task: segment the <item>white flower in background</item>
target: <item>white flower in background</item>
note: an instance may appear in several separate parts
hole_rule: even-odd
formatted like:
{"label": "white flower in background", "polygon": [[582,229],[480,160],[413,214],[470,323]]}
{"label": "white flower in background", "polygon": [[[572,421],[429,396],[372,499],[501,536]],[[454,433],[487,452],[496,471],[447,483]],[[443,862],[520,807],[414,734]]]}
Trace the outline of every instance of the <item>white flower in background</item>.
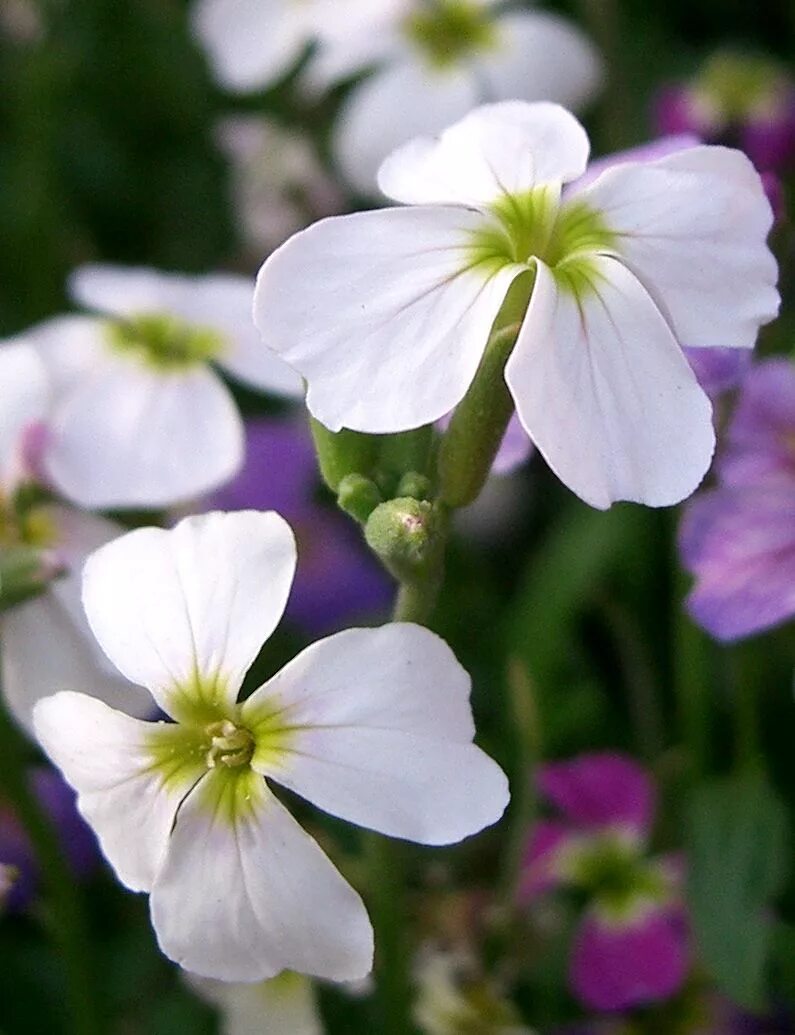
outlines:
{"label": "white flower in background", "polygon": [[531,101],[550,100],[578,109],[596,95],[602,79],[602,65],[595,47],[573,23],[555,14],[537,10],[505,10],[494,0],[407,0],[387,31],[367,31],[321,48],[315,72],[325,78],[373,65],[376,71],[353,89],[343,104],[333,134],[334,157],[347,181],[366,195],[375,193],[378,166],[393,150],[419,134],[436,134],[480,102],[513,99]]}
{"label": "white flower in background", "polygon": [[693,492],[709,465],[714,446],[710,406],[679,345],[752,347],[759,327],[777,314],[776,263],[765,242],[773,217],[757,173],[742,153],[720,147],[694,147],[648,163],[627,163],[608,170],[582,190],[561,191],[584,172],[590,148],[585,132],[573,116],[553,104],[506,102],[477,109],[436,139],[419,138],[396,152],[381,167],[379,181],[385,193],[408,206],[326,219],[291,239],[263,264],[255,296],[255,317],[266,342],[307,379],[307,407],[325,426],[377,433],[397,432],[430,423],[457,406],[473,381],[496,317],[517,321],[518,337],[504,373],[523,427],[557,475],[587,502],[600,508],[622,498],[657,505],[673,504]]}
{"label": "white flower in background", "polygon": [[223,120],[217,127],[217,140],[232,163],[232,198],[244,238],[261,255],[270,252],[293,233],[314,219],[344,210],[342,193],[322,167],[308,138],[269,119],[258,116],[235,116]]}
{"label": "white flower in background", "polygon": [[303,975],[285,972],[279,976],[260,983],[248,984],[220,982],[188,975],[190,986],[203,998],[218,1007],[221,1018],[221,1035],[323,1035],[324,1029],[322,1025],[313,983]]}
{"label": "white flower in background", "polygon": [[205,48],[216,78],[223,87],[234,92],[254,91],[267,87],[287,74],[311,41],[318,41],[333,47],[340,46],[347,52],[362,36],[384,29],[407,8],[407,0],[196,0],[193,9],[193,27],[196,36]]}
{"label": "white flower in background", "polygon": [[104,315],[96,317],[67,316],[51,319],[19,337],[37,348],[54,384],[55,401],[49,425],[50,438],[43,460],[47,475],[59,492],[80,505],[97,508],[160,507],[188,500],[217,487],[236,473],[243,460],[243,425],[231,392],[212,368],[213,362],[237,379],[262,390],[295,397],[302,395],[301,380],[261,344],[251,319],[252,285],[247,278],[229,274],[190,276],[108,266],[84,266],[71,276],[69,290],[75,302]]}
{"label": "white flower in background", "polygon": [[513,1005],[493,983],[483,977],[475,960],[467,952],[444,950],[428,946],[419,954],[415,970],[415,977],[418,989],[414,1010],[414,1022],[425,1035],[460,1035],[464,1032],[476,1032],[485,1035],[534,1035],[533,1031],[522,1024]]}
{"label": "white flower in background", "polygon": [[195,30],[206,47],[221,84],[237,92],[261,88],[285,73],[311,38],[317,42],[317,52],[308,69],[308,81],[318,89],[369,68],[375,72],[352,90],[341,110],[333,138],[334,157],[348,182],[364,193],[374,193],[378,165],[392,150],[418,134],[436,133],[480,102],[506,99],[551,100],[576,109],[595,96],[602,79],[602,63],[594,46],[574,24],[555,14],[537,10],[506,10],[495,0],[217,0],[200,0],[195,9]]}
{"label": "white flower in background", "polygon": [[60,689],[90,686],[106,701],[121,704],[137,714],[145,714],[152,704],[110,665],[91,634],[80,602],[80,575],[87,554],[119,535],[122,529],[107,520],[58,504],[23,499],[19,490],[29,489],[34,477],[27,454],[31,437],[37,434],[48,413],[50,395],[46,372],[34,350],[22,344],[9,344],[0,348],[0,567],[1,571],[4,552],[19,546],[42,550],[42,580],[47,586],[41,593],[0,613],[0,678],[7,703],[14,717],[28,730],[32,729],[31,709],[37,700]]}
{"label": "white flower in background", "polygon": [[85,566],[83,599],[90,624],[105,652],[127,678],[147,688],[173,722],[141,723],[83,694],[62,693],[38,703],[33,717],[40,742],[77,791],[79,809],[97,833],[104,852],[127,888],[151,893],[151,915],[162,951],[189,971],[223,981],[260,981],[287,969],[337,981],[363,977],[371,967],[372,931],[362,901],[269,789],[267,778],[310,800],[323,811],[388,835],[434,845],[454,843],[498,820],[508,800],[507,785],[502,770],[475,746],[468,677],[442,639],[411,623],[349,630],[313,644],[243,702],[236,700],[244,675],[282,615],[294,573],[296,554],[292,530],[278,514],[249,512],[188,517],[170,531],[149,528],[134,531],[97,552]]}

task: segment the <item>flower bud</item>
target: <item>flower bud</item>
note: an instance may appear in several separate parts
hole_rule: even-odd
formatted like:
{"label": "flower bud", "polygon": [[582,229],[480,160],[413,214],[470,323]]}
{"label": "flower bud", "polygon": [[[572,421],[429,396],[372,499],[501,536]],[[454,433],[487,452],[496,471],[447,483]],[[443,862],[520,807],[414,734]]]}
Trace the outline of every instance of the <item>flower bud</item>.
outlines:
{"label": "flower bud", "polygon": [[380,504],[370,515],[365,528],[365,537],[369,546],[378,556],[386,568],[401,582],[412,582],[425,578],[439,561],[443,538],[443,517],[430,502],[407,497],[402,497]]}
{"label": "flower bud", "polygon": [[360,523],[365,524],[373,511],[382,501],[382,496],[377,486],[373,481],[360,474],[352,473],[345,476],[340,482],[338,488],[338,504],[340,508]]}

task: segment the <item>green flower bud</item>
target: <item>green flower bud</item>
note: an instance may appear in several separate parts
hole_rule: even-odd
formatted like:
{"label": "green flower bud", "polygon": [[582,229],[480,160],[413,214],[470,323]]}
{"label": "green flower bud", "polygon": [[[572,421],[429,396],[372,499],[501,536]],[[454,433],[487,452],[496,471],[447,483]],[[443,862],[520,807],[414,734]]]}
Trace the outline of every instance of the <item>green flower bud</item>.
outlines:
{"label": "green flower bud", "polygon": [[432,485],[431,481],[427,476],[414,471],[408,471],[401,479],[398,485],[396,495],[399,497],[411,497],[418,500],[425,500],[430,498],[432,491]]}
{"label": "green flower bud", "polygon": [[340,508],[360,523],[365,524],[373,511],[382,501],[382,496],[377,486],[373,481],[360,474],[352,473],[347,475],[340,481],[338,489],[338,504]]}
{"label": "green flower bud", "polygon": [[367,543],[394,577],[405,583],[417,582],[425,579],[440,563],[444,539],[444,517],[430,502],[406,497],[402,497],[380,504],[370,515],[365,528],[365,536]]}

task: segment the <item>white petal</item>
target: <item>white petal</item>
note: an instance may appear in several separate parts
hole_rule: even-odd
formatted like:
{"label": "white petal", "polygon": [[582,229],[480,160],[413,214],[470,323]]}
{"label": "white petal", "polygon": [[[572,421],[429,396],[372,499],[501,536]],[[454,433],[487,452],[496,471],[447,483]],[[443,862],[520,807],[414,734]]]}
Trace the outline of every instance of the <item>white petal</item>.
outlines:
{"label": "white petal", "polygon": [[243,461],[243,425],[231,394],[214,372],[205,366],[181,371],[165,371],[147,366],[134,357],[108,355],[57,405],[51,421],[51,441],[44,460],[48,476],[62,494],[86,508],[161,507],[192,499],[218,486],[236,474]]}
{"label": "white petal", "polygon": [[248,774],[252,782],[246,809],[229,809],[223,791],[228,773],[210,774],[186,800],[180,809],[164,865],[155,882],[150,903],[153,922],[162,951],[190,972],[225,981],[260,981],[287,969],[333,980],[352,980],[368,974],[372,961],[372,931],[363,903],[310,836],[304,832],[255,773]]}
{"label": "white petal", "polygon": [[191,326],[215,331],[224,345],[218,362],[234,376],[264,390],[297,398],[303,396],[303,387],[299,376],[263,345],[254,325],[252,315],[254,284],[248,277],[224,273],[196,276],[164,272],[152,269],[89,264],[76,270],[70,279],[70,291],[75,300],[89,308],[121,317],[168,314],[178,317]]}
{"label": "white petal", "polygon": [[306,79],[313,90],[326,88],[338,80],[399,55],[407,49],[401,23],[410,11],[414,0],[345,0],[344,17],[340,17],[339,0],[313,0],[308,10],[319,45],[307,71]]}
{"label": "white petal", "polygon": [[567,182],[581,175],[587,164],[589,145],[586,133],[574,116],[558,105],[542,102],[503,101],[477,108],[441,134],[439,138],[419,138],[407,144],[385,160],[378,174],[379,187],[389,197],[408,204],[457,203],[474,206],[488,205],[506,194],[518,194],[543,184]]}
{"label": "white petal", "polygon": [[549,269],[540,261],[531,302],[516,346],[506,366],[506,379],[523,425],[555,473],[587,503],[604,509],[616,500],[631,500],[654,506],[673,505],[694,491],[708,468],[714,448],[711,407],[671,331],[642,285],[618,261],[607,257],[593,257],[593,291],[578,299],[572,291],[560,289]]}
{"label": "white petal", "polygon": [[265,87],[285,74],[299,55],[302,47],[308,41],[299,17],[300,5],[288,0],[197,0],[193,10],[193,30],[206,49],[216,77],[224,88],[238,92],[252,91]]}
{"label": "white petal", "polygon": [[470,679],[446,644],[430,631],[411,624],[391,624],[378,629],[351,629],[313,644],[247,701],[242,715],[251,728],[273,730],[277,751],[266,745],[255,754],[252,765],[329,813],[383,833],[427,844],[453,844],[499,820],[508,800],[507,780],[499,767],[471,742],[475,732],[469,703]]}
{"label": "white petal", "polygon": [[484,224],[481,214],[457,208],[389,209],[323,220],[292,238],[268,259],[260,271],[255,296],[255,319],[266,343],[302,374],[308,383],[307,408],[332,431],[345,427],[373,433],[397,432],[429,423],[455,407],[469,387],[486,346],[491,326],[520,267],[508,266],[491,275],[471,266],[470,236]]}
{"label": "white petal", "polygon": [[85,565],[83,599],[90,626],[110,660],[132,681],[148,688],[163,709],[178,719],[181,704],[191,705],[191,690],[198,678],[204,690],[227,702],[234,702],[244,676],[265,640],[271,635],[283,613],[295,569],[296,549],[291,529],[278,514],[243,511],[230,514],[212,513],[184,519],[173,530],[146,528],[133,531],[97,551]]}
{"label": "white petal", "polygon": [[494,25],[497,35],[497,46],[478,55],[479,70],[485,77],[490,96],[496,100],[514,98],[529,101],[544,100],[556,102],[570,109],[577,109],[592,99],[597,93],[603,78],[602,62],[595,46],[572,22],[555,14],[539,11],[517,11],[498,18]]}
{"label": "white petal", "polygon": [[476,105],[480,99],[480,91],[475,77],[468,68],[458,68],[436,72],[402,55],[402,59],[378,71],[351,91],[342,107],[335,125],[333,141],[334,157],[346,180],[361,193],[371,196],[377,194],[379,165],[396,149],[418,135],[437,134]]}
{"label": "white petal", "polygon": [[87,376],[107,354],[107,323],[92,316],[67,315],[52,318],[29,329],[23,336],[37,351],[46,368],[55,401],[61,399]]}
{"label": "white petal", "polygon": [[88,625],[80,597],[83,562],[90,552],[117,537],[123,531],[120,527],[100,517],[63,507],[50,507],[49,516],[57,530],[57,541],[52,545],[68,572],[55,580],[43,594],[4,612],[0,620],[2,684],[6,699],[15,718],[28,730],[32,730],[32,710],[37,700],[61,690],[76,690],[87,692],[112,706],[141,717],[151,714],[154,706],[150,695],[122,678],[103,653]]}
{"label": "white petal", "polygon": [[14,483],[24,474],[23,451],[23,438],[26,430],[45,417],[50,397],[50,388],[45,369],[34,349],[20,341],[3,345],[0,349],[0,494],[13,488]]}
{"label": "white petal", "polygon": [[169,735],[177,728],[171,724],[143,722],[113,710],[102,702],[83,694],[62,692],[38,702],[33,712],[35,732],[44,749],[78,793],[78,809],[98,835],[102,850],[124,885],[135,891],[149,891],[162,861],[179,803],[205,770],[201,767],[189,765],[174,769],[165,780],[161,770],[154,765],[153,743]]}
{"label": "white petal", "polygon": [[759,327],[773,319],[778,312],[777,273],[776,261],[764,241],[774,218],[757,172],[742,152],[718,147],[696,147],[680,151],[652,163],[628,163],[608,170],[576,197],[602,212],[609,227],[618,235],[617,249],[667,313],[679,340],[690,346],[753,346]]}
{"label": "white petal", "polygon": [[188,323],[214,328],[224,339],[224,350],[218,360],[219,365],[238,379],[264,391],[295,398],[303,398],[304,391],[301,377],[264,345],[253,320],[252,311],[254,292],[254,280],[229,274],[217,274],[198,278],[182,278],[179,294],[175,291],[169,311],[184,318]]}
{"label": "white petal", "polygon": [[128,267],[109,264],[88,264],[75,269],[68,279],[68,290],[73,301],[87,309],[114,316],[127,317],[148,313],[160,313],[167,309],[173,295],[170,289],[170,276],[157,270],[143,267]]}
{"label": "white petal", "polygon": [[217,1006],[221,1010],[221,1035],[324,1035],[313,983],[302,975],[286,972],[277,977],[255,984],[228,983],[187,975],[190,986],[201,996]]}

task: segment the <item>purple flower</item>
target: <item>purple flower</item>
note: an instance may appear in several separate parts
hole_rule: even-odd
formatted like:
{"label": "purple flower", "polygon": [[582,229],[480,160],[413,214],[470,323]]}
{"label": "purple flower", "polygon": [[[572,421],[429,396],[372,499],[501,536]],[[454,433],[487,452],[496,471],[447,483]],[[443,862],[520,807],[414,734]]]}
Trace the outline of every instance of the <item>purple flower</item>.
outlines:
{"label": "purple flower", "polygon": [[766,57],[719,51],[712,56],[695,77],[687,82],[670,86],[661,91],[655,104],[655,123],[660,134],[692,133],[709,143],[716,143],[739,147],[749,156],[760,172],[784,172],[795,162],[795,85],[785,70]]}
{"label": "purple flower", "polygon": [[695,620],[716,638],[729,642],[772,627],[795,615],[795,369],[788,361],[777,359],[758,364],[746,376],[718,465],[719,488],[698,495],[688,504],[680,531],[680,551],[684,565],[697,579],[686,605]]}
{"label": "purple flower", "polygon": [[[30,773],[29,782],[40,805],[53,825],[66,861],[76,878],[88,877],[98,863],[100,855],[93,833],[77,812],[74,792],[52,768],[38,768]],[[27,907],[35,896],[40,880],[39,864],[28,836],[15,814],[9,807],[0,802],[0,884],[0,904],[8,911],[20,911]]]}
{"label": "purple flower", "polygon": [[539,771],[539,789],[562,818],[539,823],[528,842],[524,877],[519,898],[526,903],[560,888],[574,888],[585,894],[587,902],[572,948],[568,978],[574,995],[586,1008],[609,1013],[668,998],[680,989],[687,975],[689,960],[687,932],[679,892],[681,881],[680,866],[671,858],[647,858],[647,845],[655,809],[655,790],[646,772],[630,758],[608,753],[584,755],[570,761],[548,764]]}
{"label": "purple flower", "polygon": [[701,386],[713,402],[726,392],[733,390],[739,386],[750,367],[753,353],[748,349],[724,347],[685,347],[685,354]]}
{"label": "purple flower", "polygon": [[207,504],[210,509],[237,510],[252,508],[277,510],[290,522],[298,541],[298,567],[286,614],[311,635],[323,634],[351,620],[382,611],[388,606],[392,593],[391,583],[362,545],[350,521],[318,499],[319,483],[313,446],[306,425],[294,419],[259,418],[248,422],[246,433],[246,460],[243,470],[233,481],[213,495]]}

